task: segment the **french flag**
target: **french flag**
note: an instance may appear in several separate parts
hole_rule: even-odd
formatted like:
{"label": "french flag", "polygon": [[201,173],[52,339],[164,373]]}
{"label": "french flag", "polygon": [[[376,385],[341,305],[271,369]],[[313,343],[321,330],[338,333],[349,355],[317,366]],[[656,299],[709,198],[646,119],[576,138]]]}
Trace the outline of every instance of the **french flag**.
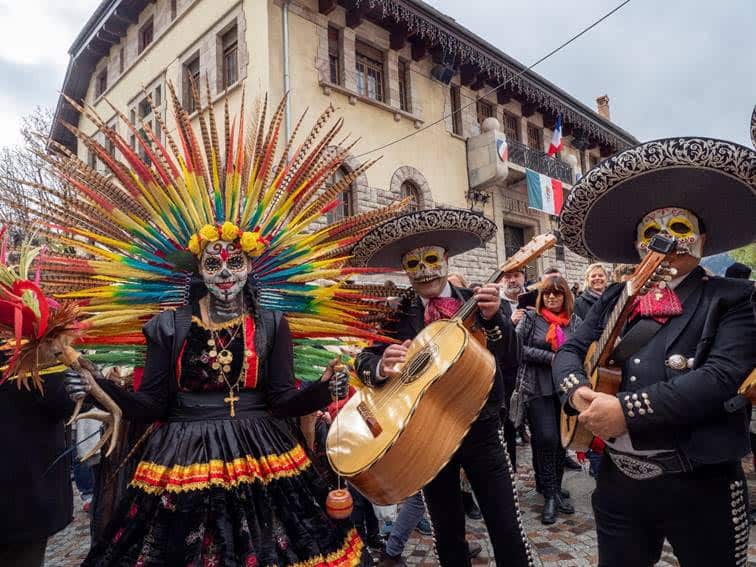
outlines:
{"label": "french flag", "polygon": [[562,116],[560,112],[557,117],[555,127],[553,133],[552,139],[548,151],[548,155],[553,155],[559,153],[563,147],[562,138]]}

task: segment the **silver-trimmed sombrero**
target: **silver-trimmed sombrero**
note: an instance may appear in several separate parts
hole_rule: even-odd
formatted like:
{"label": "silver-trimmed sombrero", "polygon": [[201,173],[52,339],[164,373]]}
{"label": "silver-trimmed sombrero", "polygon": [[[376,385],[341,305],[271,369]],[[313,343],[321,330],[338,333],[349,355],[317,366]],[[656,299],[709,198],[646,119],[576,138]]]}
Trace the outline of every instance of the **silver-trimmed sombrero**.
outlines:
{"label": "silver-trimmed sombrero", "polygon": [[496,234],[496,226],[492,221],[481,215],[467,210],[438,208],[407,213],[384,223],[366,234],[353,248],[351,264],[361,267],[400,267],[402,255],[417,247],[434,245],[443,247],[452,256],[482,246]]}
{"label": "silver-trimmed sombrero", "polygon": [[750,129],[751,135],[751,139],[754,146],[756,149],[756,105],[755,105],[752,113],[751,120]]}
{"label": "silver-trimmed sombrero", "polygon": [[709,255],[739,247],[756,239],[756,151],[737,144],[715,139],[695,137],[681,137],[651,141],[621,152],[592,168],[573,188],[562,209],[559,229],[566,245],[575,253],[609,262],[634,263],[639,260],[634,245],[637,223],[650,211],[664,207],[681,207],[694,212],[703,223],[707,237],[704,254]]}

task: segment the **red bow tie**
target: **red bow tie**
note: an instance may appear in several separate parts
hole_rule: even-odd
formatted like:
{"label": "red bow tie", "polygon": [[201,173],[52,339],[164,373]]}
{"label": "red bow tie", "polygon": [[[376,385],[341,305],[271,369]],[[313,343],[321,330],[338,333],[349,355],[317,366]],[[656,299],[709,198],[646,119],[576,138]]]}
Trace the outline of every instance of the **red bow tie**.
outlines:
{"label": "red bow tie", "polygon": [[661,324],[665,324],[671,317],[678,316],[683,313],[683,307],[677,295],[671,288],[667,287],[662,289],[655,287],[650,290],[647,294],[639,297],[635,296],[633,307],[629,319],[631,321],[636,317],[648,317],[652,318]]}
{"label": "red bow tie", "polygon": [[462,304],[461,300],[451,297],[436,297],[429,300],[424,313],[424,321],[426,325],[434,321],[441,319],[449,319],[458,311]]}

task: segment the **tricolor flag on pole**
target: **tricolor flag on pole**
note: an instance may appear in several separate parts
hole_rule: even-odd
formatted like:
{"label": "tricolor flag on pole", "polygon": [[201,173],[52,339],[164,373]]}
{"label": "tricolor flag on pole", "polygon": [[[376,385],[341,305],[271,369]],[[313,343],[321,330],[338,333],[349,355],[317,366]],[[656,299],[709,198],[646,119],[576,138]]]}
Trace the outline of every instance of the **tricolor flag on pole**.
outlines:
{"label": "tricolor flag on pole", "polygon": [[557,216],[561,213],[563,202],[563,186],[561,181],[549,177],[532,170],[526,168],[526,174],[528,194],[529,207],[540,210],[549,214]]}
{"label": "tricolor flag on pole", "polygon": [[556,154],[560,152],[563,146],[562,139],[562,116],[560,112],[557,117],[555,127],[553,133],[552,139],[548,151],[548,155],[552,155]]}

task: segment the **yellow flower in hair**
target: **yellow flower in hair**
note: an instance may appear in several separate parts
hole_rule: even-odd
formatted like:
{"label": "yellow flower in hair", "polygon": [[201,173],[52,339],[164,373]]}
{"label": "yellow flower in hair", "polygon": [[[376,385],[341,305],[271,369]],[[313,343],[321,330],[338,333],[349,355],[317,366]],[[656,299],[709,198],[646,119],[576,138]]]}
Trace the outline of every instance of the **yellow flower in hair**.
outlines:
{"label": "yellow flower in hair", "polygon": [[240,231],[238,227],[232,223],[228,221],[223,223],[221,230],[221,236],[222,240],[227,241],[234,241],[239,235]]}
{"label": "yellow flower in hair", "polygon": [[196,256],[199,256],[201,251],[200,249],[199,238],[197,234],[194,234],[190,239],[188,245],[188,250]]}
{"label": "yellow flower in hair", "polygon": [[207,225],[203,226],[199,233],[200,237],[205,241],[213,242],[219,239],[218,229],[214,225]]}
{"label": "yellow flower in hair", "polygon": [[262,254],[265,248],[265,242],[260,237],[260,233],[256,231],[252,232],[243,232],[241,236],[240,242],[242,250],[249,256],[258,256]]}

